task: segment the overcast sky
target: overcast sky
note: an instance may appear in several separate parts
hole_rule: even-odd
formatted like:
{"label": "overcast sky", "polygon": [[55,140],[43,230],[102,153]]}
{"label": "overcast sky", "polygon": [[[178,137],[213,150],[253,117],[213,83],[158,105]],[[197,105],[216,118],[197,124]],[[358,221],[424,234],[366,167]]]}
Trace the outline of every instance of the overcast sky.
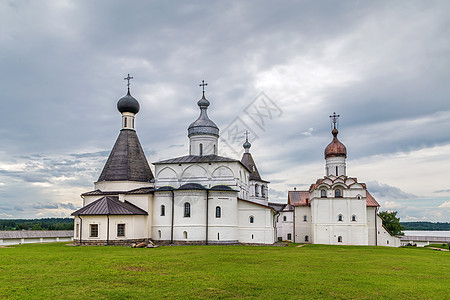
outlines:
{"label": "overcast sky", "polygon": [[209,116],[221,129],[220,154],[240,159],[243,140],[241,129],[250,130],[251,152],[264,179],[269,180],[271,201],[286,202],[288,189],[306,189],[325,173],[323,151],[331,139],[329,114],[340,113],[339,137],[348,149],[347,175],[367,183],[368,189],[382,206],[382,210],[396,210],[402,221],[450,221],[450,14],[450,1],[182,1],[4,1],[0,3],[0,97],[2,115],[0,119],[0,218],[65,217],[81,205],[80,193],[92,190],[121,127],[121,117],[116,107],[117,100],[126,94],[126,74],[132,75],[131,90],[142,106],[136,120],[137,132],[149,162],[186,155],[188,151],[187,127],[199,114],[196,103],[201,96],[199,84],[203,79],[207,82],[206,95],[210,101]]}

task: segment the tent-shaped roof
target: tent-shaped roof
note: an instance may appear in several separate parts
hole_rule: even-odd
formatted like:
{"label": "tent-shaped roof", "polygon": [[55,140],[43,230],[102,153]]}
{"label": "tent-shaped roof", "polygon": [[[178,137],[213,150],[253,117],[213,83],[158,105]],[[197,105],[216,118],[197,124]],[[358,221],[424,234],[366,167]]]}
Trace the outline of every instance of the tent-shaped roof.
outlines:
{"label": "tent-shaped roof", "polygon": [[262,179],[257,168],[255,163],[252,157],[251,153],[247,152],[248,153],[244,153],[242,159],[241,158],[241,162],[250,172],[249,180],[255,180],[259,181],[268,182],[263,180]]}
{"label": "tent-shaped roof", "polygon": [[126,201],[124,202],[119,201],[117,196],[104,196],[91,203],[80,209],[71,214],[72,216],[85,215],[148,215],[148,213],[140,208]]}
{"label": "tent-shaped roof", "polygon": [[138,138],[135,130],[126,129],[122,129],[110,154],[108,159],[98,180],[99,181],[128,181],[149,182],[154,178]]}

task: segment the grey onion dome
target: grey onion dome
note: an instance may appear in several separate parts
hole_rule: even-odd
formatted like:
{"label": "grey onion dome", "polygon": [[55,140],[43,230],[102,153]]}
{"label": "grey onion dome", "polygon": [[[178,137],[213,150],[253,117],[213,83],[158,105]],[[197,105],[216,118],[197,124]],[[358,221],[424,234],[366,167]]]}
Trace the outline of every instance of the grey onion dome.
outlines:
{"label": "grey onion dome", "polygon": [[129,89],[127,95],[123,97],[118,101],[117,106],[118,109],[121,113],[128,112],[136,114],[139,112],[140,108],[139,102],[133,97],[131,95]]}
{"label": "grey onion dome", "polygon": [[188,137],[195,135],[210,135],[214,136],[219,137],[219,129],[215,123],[211,120],[209,118],[207,114],[207,109],[210,104],[210,102],[205,98],[204,93],[202,97],[197,103],[200,108],[200,115],[197,120],[190,124],[188,128]]}
{"label": "grey onion dome", "polygon": [[243,145],[243,146],[245,149],[249,149],[251,147],[251,143],[247,140],[246,140]]}

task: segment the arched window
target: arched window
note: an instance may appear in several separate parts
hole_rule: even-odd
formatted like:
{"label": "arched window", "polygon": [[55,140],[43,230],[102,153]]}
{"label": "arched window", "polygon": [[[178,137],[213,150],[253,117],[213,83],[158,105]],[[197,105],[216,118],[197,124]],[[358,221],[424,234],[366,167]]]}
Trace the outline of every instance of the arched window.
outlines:
{"label": "arched window", "polygon": [[338,238],[338,242],[341,243],[342,243],[342,236],[339,236]]}
{"label": "arched window", "polygon": [[352,221],[356,221],[356,215],[352,215]]}
{"label": "arched window", "polygon": [[338,176],[338,166],[336,166],[336,176]]}
{"label": "arched window", "polygon": [[165,216],[165,205],[161,205],[161,216]]}
{"label": "arched window", "polygon": [[213,150],[214,150],[213,154],[216,155],[216,146],[214,143]]}
{"label": "arched window", "polygon": [[162,235],[161,230],[158,230],[158,235],[161,240]]}
{"label": "arched window", "polygon": [[343,221],[343,216],[344,215],[340,214],[338,216],[338,221]]}
{"label": "arched window", "polygon": [[335,189],[335,197],[339,198],[342,197],[342,193],[340,189]]}
{"label": "arched window", "polygon": [[220,236],[218,232],[217,235],[217,240],[220,240]]}
{"label": "arched window", "polygon": [[221,208],[222,207],[218,206],[216,208],[216,218],[221,218]]}
{"label": "arched window", "polygon": [[360,194],[359,196],[358,194],[357,199],[360,200],[361,198]]}
{"label": "arched window", "polygon": [[199,147],[199,155],[202,156],[203,154],[203,144],[200,144]]}
{"label": "arched window", "polygon": [[124,121],[124,127],[127,127],[127,119],[125,116]]}
{"label": "arched window", "polygon": [[132,128],[134,128],[134,119],[132,119]]}
{"label": "arched window", "polygon": [[187,231],[184,231],[183,234],[183,238],[186,239],[187,239],[188,236]]}
{"label": "arched window", "polygon": [[324,190],[323,188],[321,191],[321,198],[326,198],[327,197],[326,192],[325,188]]}
{"label": "arched window", "polygon": [[252,223],[254,223],[254,217],[252,216],[249,217],[249,222]]}
{"label": "arched window", "polygon": [[305,242],[309,242],[309,237],[307,234],[305,237]]}
{"label": "arched window", "polygon": [[261,185],[261,191],[262,197],[265,197],[266,191],[266,187],[263,185]]}
{"label": "arched window", "polygon": [[190,203],[186,202],[184,205],[184,217],[190,217],[191,213],[190,207]]}
{"label": "arched window", "polygon": [[287,221],[287,217],[285,216],[283,216],[283,221]]}
{"label": "arched window", "polygon": [[306,222],[307,220],[307,216],[305,214],[303,217],[303,221]]}
{"label": "arched window", "polygon": [[258,197],[259,195],[259,185],[257,184],[255,184],[255,196]]}

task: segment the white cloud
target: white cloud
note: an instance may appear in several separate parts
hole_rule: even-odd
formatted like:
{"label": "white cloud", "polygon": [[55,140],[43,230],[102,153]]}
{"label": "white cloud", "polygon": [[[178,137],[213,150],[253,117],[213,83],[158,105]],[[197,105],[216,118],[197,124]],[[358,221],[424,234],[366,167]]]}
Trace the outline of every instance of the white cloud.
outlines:
{"label": "white cloud", "polygon": [[440,208],[450,208],[450,201],[447,201],[438,206]]}

